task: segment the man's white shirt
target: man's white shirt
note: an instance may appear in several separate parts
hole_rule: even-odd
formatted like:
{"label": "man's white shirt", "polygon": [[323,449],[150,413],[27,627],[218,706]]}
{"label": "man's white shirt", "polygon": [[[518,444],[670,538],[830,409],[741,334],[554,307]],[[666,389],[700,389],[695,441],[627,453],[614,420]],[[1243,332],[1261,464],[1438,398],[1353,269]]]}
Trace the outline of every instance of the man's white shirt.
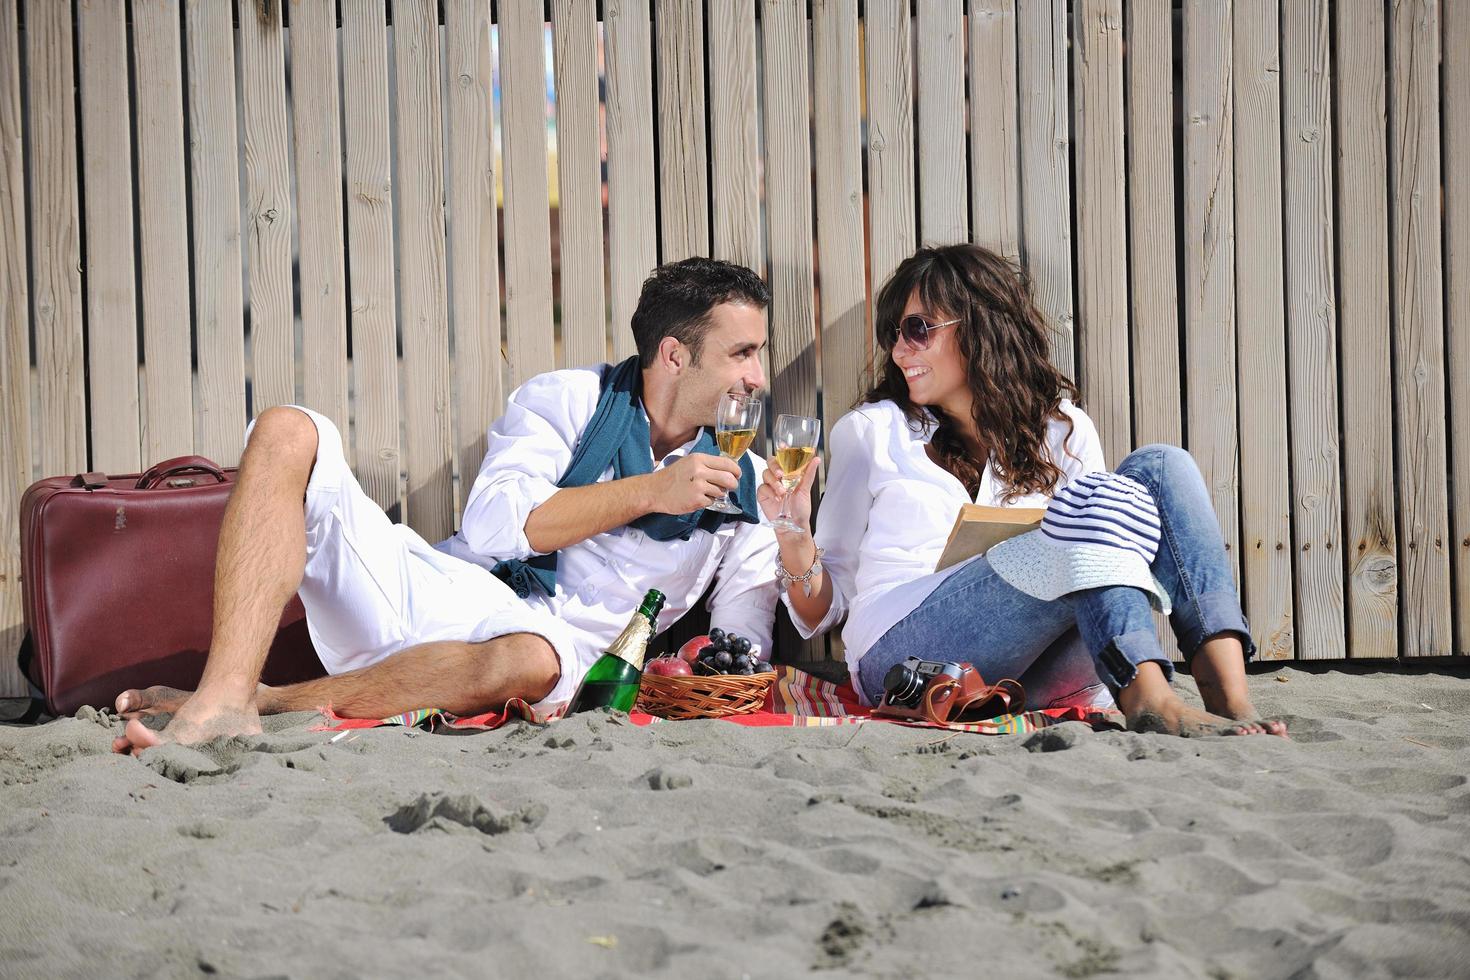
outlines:
{"label": "man's white shirt", "polygon": [[[579,659],[596,658],[621,631],[649,588],[656,588],[667,596],[658,626],[666,627],[692,608],[714,582],[709,604],[712,625],[747,637],[770,657],[773,614],[779,591],[774,578],[777,544],[774,532],[763,518],[760,524],[729,521],[714,533],[695,530],[688,540],[658,541],[630,526],[612,529],[559,550],[556,595],[547,596],[534,589],[526,601],[553,614],[576,631]],[[596,367],[552,371],[532,378],[511,394],[505,414],[489,428],[486,457],[470,490],[460,531],[436,547],[450,554],[488,568],[505,559],[526,559],[535,555],[524,533],[529,513],[558,492],[557,482],[570,464],[577,440],[593,417],[601,390],[601,373]],[[693,440],[657,461],[648,453],[654,470],[670,465],[693,450]],[[758,485],[766,464],[747,451]],[[599,483],[613,479],[611,466],[599,478]]]}

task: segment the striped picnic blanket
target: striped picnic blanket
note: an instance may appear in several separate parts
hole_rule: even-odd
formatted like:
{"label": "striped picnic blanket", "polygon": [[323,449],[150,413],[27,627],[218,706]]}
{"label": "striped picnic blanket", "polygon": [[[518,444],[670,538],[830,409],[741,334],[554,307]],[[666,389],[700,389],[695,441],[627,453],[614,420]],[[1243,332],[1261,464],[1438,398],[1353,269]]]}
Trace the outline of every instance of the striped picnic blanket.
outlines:
{"label": "striped picnic blanket", "polygon": [[[1082,721],[1096,728],[1122,727],[1123,717],[1118,711],[1092,708],[1049,708],[1004,715],[982,721],[936,726],[923,722],[874,717],[870,709],[860,703],[850,683],[834,684],[789,666],[777,666],[777,679],[762,711],[721,719],[732,723],[760,727],[817,727],[877,722],[987,734],[1024,734],[1066,721]],[[315,730],[341,731],[390,725],[455,730],[487,730],[497,728],[513,718],[540,723],[554,721],[561,713],[541,714],[523,701],[513,700],[507,704],[504,711],[459,717],[437,708],[422,708],[384,719],[346,719],[335,714],[329,706],[319,709],[328,722]],[[667,720],[635,710],[627,716],[634,725],[662,724]]]}

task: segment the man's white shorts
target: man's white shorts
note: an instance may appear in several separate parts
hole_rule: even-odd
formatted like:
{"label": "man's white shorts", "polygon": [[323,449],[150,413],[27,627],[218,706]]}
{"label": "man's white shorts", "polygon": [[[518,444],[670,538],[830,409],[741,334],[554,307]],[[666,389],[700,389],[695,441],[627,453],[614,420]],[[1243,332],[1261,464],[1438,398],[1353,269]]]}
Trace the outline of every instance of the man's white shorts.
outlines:
{"label": "man's white shorts", "polygon": [[306,611],[310,635],[323,665],[332,675],[371,665],[409,646],[432,641],[479,642],[510,633],[534,633],[549,642],[560,658],[560,678],[551,693],[533,707],[539,712],[550,712],[571,699],[587,667],[578,659],[572,628],[544,611],[530,607],[484,567],[440,552],[407,526],[395,524],[363,490],[345,460],[340,433],[330,419],[308,409],[290,405],[308,415],[318,430],[318,450],[306,492],[305,511],[307,558],[299,593]]}

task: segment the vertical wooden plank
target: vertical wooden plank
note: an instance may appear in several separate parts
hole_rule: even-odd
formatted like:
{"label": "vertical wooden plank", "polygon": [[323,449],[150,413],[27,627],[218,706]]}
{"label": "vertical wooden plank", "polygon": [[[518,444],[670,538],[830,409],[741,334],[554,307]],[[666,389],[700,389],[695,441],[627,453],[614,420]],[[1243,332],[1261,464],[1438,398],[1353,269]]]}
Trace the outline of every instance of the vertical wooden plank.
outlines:
{"label": "vertical wooden plank", "polygon": [[[761,6],[765,105],[765,181],[769,236],[771,307],[767,318],[770,326],[770,408],[772,419],[777,413],[813,414],[817,411],[813,249],[808,28],[805,0],[764,0]],[[778,624],[776,646],[787,660],[821,659],[826,655],[824,642],[804,643],[784,621]]]}
{"label": "vertical wooden plank", "polygon": [[1378,0],[1340,0],[1334,8],[1338,59],[1335,100],[1337,111],[1337,222],[1340,300],[1338,308],[1342,360],[1343,488],[1347,550],[1347,656],[1388,657],[1398,656],[1398,575],[1393,430],[1388,239],[1384,5]]}
{"label": "vertical wooden plank", "polygon": [[449,308],[455,347],[454,367],[457,386],[455,451],[459,465],[461,498],[465,496],[483,461],[489,424],[503,411],[496,186],[493,141],[493,84],[489,4],[481,0],[452,0],[445,6],[445,36],[447,85]]}
{"label": "vertical wooden plank", "polygon": [[650,218],[655,209],[650,26],[648,0],[604,0],[606,96],[605,121],[607,143],[610,298],[614,360],[620,361],[636,352],[630,325],[642,284],[658,262],[655,224]]}
{"label": "vertical wooden plank", "polygon": [[960,204],[968,198],[964,133],[965,122],[964,15],[961,0],[919,0],[917,17],[918,127],[921,241],[928,245],[948,244],[969,240],[969,211]]}
{"label": "vertical wooden plank", "polygon": [[1454,653],[1470,656],[1470,182],[1467,178],[1465,161],[1470,158],[1470,122],[1463,108],[1470,104],[1470,23],[1470,7],[1462,0],[1450,0],[1443,9],[1443,105],[1451,109],[1444,114],[1444,159],[1456,163],[1445,172],[1445,261],[1448,377],[1449,381],[1451,478],[1453,487],[1452,522],[1455,628]]}
{"label": "vertical wooden plank", "polygon": [[1019,137],[1017,115],[1017,69],[1015,0],[972,0],[968,17],[970,61],[969,88],[971,227],[973,240],[1017,262],[1020,258],[1020,198]]}
{"label": "vertical wooden plank", "polygon": [[1036,0],[1018,5],[1018,75],[1020,86],[1020,154],[1022,170],[1022,228],[1024,264],[1033,281],[1035,300],[1053,329],[1052,360],[1066,376],[1075,378],[1073,320],[1070,168],[1068,159],[1069,117],[1067,54],[1068,31],[1067,0]]}
{"label": "vertical wooden plank", "polygon": [[770,249],[772,305],[769,316],[771,340],[771,412],[809,414],[815,411],[816,396],[813,238],[811,215],[809,73],[805,0],[762,0],[763,58],[765,77],[765,179]]}
{"label": "vertical wooden plank", "polygon": [[347,221],[352,349],[355,473],[368,495],[387,510],[401,504],[399,384],[395,334],[397,320],[391,152],[388,104],[387,35],[383,4],[374,0],[342,0],[342,45],[347,194]]}
{"label": "vertical wooden plank", "polygon": [[256,415],[274,405],[296,403],[290,186],[284,85],[284,33],[279,0],[248,0],[239,6],[239,36],[247,203],[244,228],[248,241],[247,256],[252,364],[251,409]]}
{"label": "vertical wooden plank", "polygon": [[1397,465],[1401,543],[1403,650],[1405,656],[1447,656],[1452,650],[1446,485],[1447,460],[1445,418],[1442,246],[1441,239],[1438,3],[1434,0],[1402,0],[1392,8],[1390,27],[1390,212],[1397,419]]}
{"label": "vertical wooden plank", "polygon": [[1183,444],[1183,416],[1180,371],[1175,217],[1173,49],[1170,0],[1132,0],[1125,6],[1127,39],[1127,141],[1129,215],[1128,262],[1131,298],[1134,441],[1138,445],[1162,442],[1177,445]]}
{"label": "vertical wooden plank", "polygon": [[656,0],[658,72],[659,174],[661,237],[660,260],[667,263],[691,256],[709,254],[709,185],[706,148],[705,41],[703,6],[701,0]]}
{"label": "vertical wooden plank", "polygon": [[541,4],[519,4],[500,6],[500,40],[506,241],[515,245],[506,249],[505,263],[507,343],[511,387],[555,367],[546,126],[545,56]]}
{"label": "vertical wooden plank", "polygon": [[22,696],[28,688],[14,657],[24,633],[19,538],[19,500],[32,478],[30,368],[26,235],[26,212],[21,105],[20,48],[18,6],[11,2],[0,2],[0,243],[0,386],[0,697]]}
{"label": "vertical wooden plank", "polygon": [[143,456],[149,464],[194,451],[190,283],[186,273],[189,260],[188,198],[185,171],[183,78],[179,11],[173,0],[132,0],[133,27],[138,206],[138,262],[143,323],[145,409],[143,423]]}
{"label": "vertical wooden plank", "polygon": [[[407,481],[406,522],[428,540],[438,540],[453,531],[455,514],[451,475],[452,456],[444,224],[441,89],[437,3],[433,0],[395,0],[393,11],[397,133],[396,155],[401,321],[405,400]],[[517,98],[515,91],[507,91],[507,104]],[[533,46],[540,52],[539,31]],[[518,242],[516,251],[531,244]]]}
{"label": "vertical wooden plank", "polygon": [[713,257],[742,264],[758,272],[764,268],[763,246],[760,222],[760,176],[758,155],[756,91],[755,5],[745,0],[709,0],[709,34],[722,40],[708,49],[710,84],[708,99],[710,115]]}
{"label": "vertical wooden plank", "polygon": [[333,419],[343,433],[349,433],[347,337],[340,120],[338,38],[335,5],[304,0],[291,0],[290,15],[292,106],[297,188],[304,403]]}
{"label": "vertical wooden plank", "polygon": [[198,420],[195,444],[199,451],[222,465],[235,465],[242,451],[245,414],[242,281],[238,157],[233,30],[230,5],[200,0],[185,0],[190,151],[192,235],[198,368]]}
{"label": "vertical wooden plank", "polygon": [[857,10],[841,0],[817,0],[812,10],[817,238],[821,333],[820,350],[824,428],[826,432],[864,391],[864,370],[871,362],[871,332],[868,327],[865,267],[860,104],[851,94],[861,89]]}
{"label": "vertical wooden plank", "polygon": [[1239,400],[1242,598],[1262,659],[1290,659],[1294,649],[1294,636],[1290,478],[1288,455],[1281,133],[1279,0],[1237,0],[1234,10],[1233,80],[1238,119],[1234,156],[1239,374],[1241,395]]}
{"label": "vertical wooden plank", "polygon": [[78,212],[77,157],[71,4],[26,0],[26,15],[30,176],[29,194],[32,237],[31,295],[33,303],[39,402],[39,459],[45,473],[78,472],[87,469],[87,450],[80,269],[80,217]]}
{"label": "vertical wooden plank", "polygon": [[1077,133],[1076,160],[1078,259],[1077,296],[1080,319],[1078,345],[1080,382],[1087,410],[1096,425],[1109,462],[1117,463],[1132,449],[1127,281],[1127,239],[1124,168],[1123,61],[1122,0],[1078,0],[1073,42]]}
{"label": "vertical wooden plank", "polygon": [[1232,64],[1231,6],[1211,0],[1186,0],[1184,27],[1185,136],[1184,197],[1185,308],[1188,447],[1201,467],[1238,581],[1237,423],[1235,322]]}
{"label": "vertical wooden plank", "polygon": [[110,472],[133,472],[139,470],[140,451],[131,143],[126,26],[123,0],[81,0],[78,6],[84,203],[86,220],[88,363],[89,411],[91,423],[91,468]]}
{"label": "vertical wooden plank", "polygon": [[865,55],[868,116],[867,143],[871,295],[873,300],[896,267],[915,250],[916,240],[912,31],[908,0],[869,0],[865,12]]}
{"label": "vertical wooden plank", "polygon": [[1342,658],[1345,648],[1341,540],[1342,526],[1338,440],[1336,292],[1334,283],[1330,31],[1325,0],[1300,0],[1282,7],[1282,55],[1289,344],[1291,379],[1291,452],[1299,649],[1304,658]]}
{"label": "vertical wooden plank", "polygon": [[561,314],[564,366],[593,365],[607,360],[607,318],[604,276],[604,239],[602,194],[597,15],[595,0],[554,0],[552,11],[556,90],[560,247]]}
{"label": "vertical wooden plank", "polygon": [[[817,0],[812,8],[816,198],[820,314],[821,409],[826,447],[832,426],[860,397],[866,386],[865,372],[873,360],[873,335],[868,325],[865,265],[860,104],[850,96],[861,87],[857,9],[842,0]],[[840,638],[835,631],[827,636],[828,657],[840,660],[843,656]],[[809,642],[803,659],[820,659],[821,640]]]}

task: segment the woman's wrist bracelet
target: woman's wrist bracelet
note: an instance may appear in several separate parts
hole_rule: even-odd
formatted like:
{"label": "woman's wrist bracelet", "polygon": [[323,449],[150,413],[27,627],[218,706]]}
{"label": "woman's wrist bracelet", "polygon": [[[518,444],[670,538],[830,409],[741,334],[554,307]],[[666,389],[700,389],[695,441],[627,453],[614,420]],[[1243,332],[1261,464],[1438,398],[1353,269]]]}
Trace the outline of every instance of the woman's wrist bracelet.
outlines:
{"label": "woman's wrist bracelet", "polygon": [[807,597],[812,596],[812,587],[811,580],[823,570],[821,562],[824,552],[822,548],[816,548],[811,565],[803,574],[795,575],[785,568],[778,553],[776,561],[776,573],[777,579],[784,589],[795,583],[801,583],[803,594]]}

